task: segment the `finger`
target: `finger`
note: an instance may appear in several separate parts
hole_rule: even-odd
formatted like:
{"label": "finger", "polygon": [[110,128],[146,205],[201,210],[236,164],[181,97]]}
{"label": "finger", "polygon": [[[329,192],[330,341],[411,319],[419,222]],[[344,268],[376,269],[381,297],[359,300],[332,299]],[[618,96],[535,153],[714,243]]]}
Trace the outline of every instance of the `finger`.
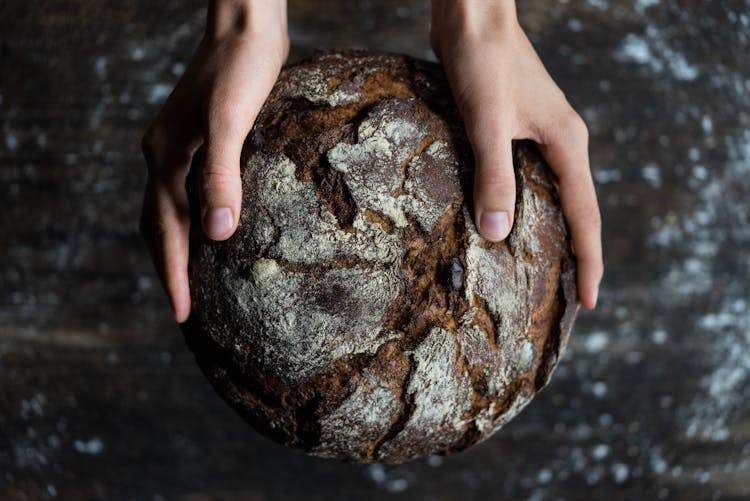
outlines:
{"label": "finger", "polygon": [[155,213],[153,198],[154,198],[153,188],[153,184],[149,176],[145,190],[139,224],[139,229],[146,246],[155,269],[161,281],[162,275],[160,265],[156,250],[155,241],[155,235],[153,217]]}
{"label": "finger", "polygon": [[[164,197],[158,193],[163,190],[156,187],[150,178],[145,193],[140,225],[140,231],[146,243],[151,258],[160,280],[169,299],[174,318],[179,322],[186,320],[190,310],[190,301],[189,290],[186,295],[187,269],[186,258],[179,252],[173,257],[169,252],[174,245],[165,244],[165,239],[169,240],[173,232],[169,229],[175,226],[170,223],[172,211],[164,212],[164,202],[159,203],[157,198]],[[174,273],[181,269],[186,270],[182,273]],[[161,206],[161,210],[156,207]]]}
{"label": "finger", "polygon": [[504,123],[503,119],[490,114],[480,113],[472,119],[468,132],[474,151],[476,162],[474,185],[474,211],[480,234],[489,241],[500,241],[506,238],[512,227],[516,196],[515,177],[512,160],[511,128]]}
{"label": "finger", "polygon": [[[204,160],[200,177],[203,230],[208,237],[215,240],[225,240],[233,234],[238,224],[241,204],[242,190],[240,167],[240,158],[242,147],[260,109],[271,90],[279,71],[279,64],[271,64],[267,56],[245,56],[236,64],[230,64],[221,81],[216,83],[213,96],[208,102]],[[237,49],[236,53],[241,56],[244,51]],[[258,50],[253,46],[249,50]]]}
{"label": "finger", "polygon": [[595,190],[589,166],[588,149],[588,133],[582,119],[574,112],[569,112],[564,119],[557,124],[556,133],[547,136],[542,147],[543,154],[557,176],[561,203],[571,234],[577,262],[577,283],[580,302],[588,309],[593,309],[597,302],[599,285],[603,275],[603,267],[601,237],[601,219]]}
{"label": "finger", "polygon": [[175,320],[179,323],[184,322],[189,317],[191,303],[188,278],[189,214],[188,198],[184,186],[185,175],[175,174],[170,180],[157,181],[154,187],[154,246],[159,264],[159,268],[162,282],[168,295]]}
{"label": "finger", "polygon": [[229,238],[235,230],[240,210],[242,192],[240,174],[240,158],[241,148],[244,138],[238,127],[227,120],[223,120],[210,125],[205,146],[204,163],[201,172],[201,184],[202,223],[205,234],[213,240],[223,240]]}
{"label": "finger", "polygon": [[[200,136],[185,134],[176,142],[171,138],[175,133],[186,132],[179,129],[171,129],[172,136],[167,136],[162,127],[152,125],[144,136],[142,143],[142,149],[149,173],[141,218],[141,230],[158,274],[169,299],[174,318],[178,323],[186,320],[190,311],[190,298],[187,271],[188,260],[189,216],[188,200],[185,188],[185,181],[193,155],[200,142]],[[183,148],[174,149],[173,144],[181,144]]]}

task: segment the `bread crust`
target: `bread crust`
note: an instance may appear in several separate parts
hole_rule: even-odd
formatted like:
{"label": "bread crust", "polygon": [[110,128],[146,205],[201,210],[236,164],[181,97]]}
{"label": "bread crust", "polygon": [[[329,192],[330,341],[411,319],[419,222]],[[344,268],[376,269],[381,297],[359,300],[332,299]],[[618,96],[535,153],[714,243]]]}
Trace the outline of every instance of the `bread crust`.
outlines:
{"label": "bread crust", "polygon": [[491,244],[480,237],[472,221],[473,156],[440,66],[400,55],[359,51],[326,52],[284,69],[244,145],[242,159],[243,205],[237,233],[226,242],[211,242],[195,229],[191,235],[189,276],[193,300],[191,318],[183,325],[186,341],[217,392],[259,431],[280,442],[315,455],[360,463],[374,462],[401,463],[421,456],[459,451],[485,439],[516,415],[547,382],[565,347],[577,310],[575,263],[553,176],[532,142],[513,142],[517,195],[514,227],[505,242]]}

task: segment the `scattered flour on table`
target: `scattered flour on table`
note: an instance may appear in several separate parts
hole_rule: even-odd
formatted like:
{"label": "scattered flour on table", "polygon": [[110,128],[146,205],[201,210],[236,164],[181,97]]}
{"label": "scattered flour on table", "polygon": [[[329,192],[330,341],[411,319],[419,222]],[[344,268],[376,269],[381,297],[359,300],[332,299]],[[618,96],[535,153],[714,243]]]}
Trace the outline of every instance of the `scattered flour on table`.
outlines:
{"label": "scattered flour on table", "polygon": [[648,23],[644,34],[631,33],[626,36],[615,54],[615,58],[622,62],[636,63],[648,67],[654,74],[661,74],[666,73],[676,80],[681,81],[693,81],[700,75],[699,69],[688,61],[684,55],[672,47],[669,40],[669,34],[653,25]]}
{"label": "scattered flour on table", "polygon": [[97,455],[102,453],[104,449],[104,445],[102,441],[99,437],[95,437],[88,440],[83,440],[79,439],[74,441],[74,447],[79,453],[93,455]]}

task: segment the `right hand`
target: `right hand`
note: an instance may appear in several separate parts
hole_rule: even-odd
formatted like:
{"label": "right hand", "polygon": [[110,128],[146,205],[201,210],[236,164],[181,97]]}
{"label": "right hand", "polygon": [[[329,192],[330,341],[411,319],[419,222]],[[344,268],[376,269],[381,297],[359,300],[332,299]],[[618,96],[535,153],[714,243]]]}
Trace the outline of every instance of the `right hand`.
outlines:
{"label": "right hand", "polygon": [[202,145],[205,151],[198,175],[203,232],[213,240],[225,240],[233,234],[238,224],[241,202],[240,155],[243,143],[273,85],[288,54],[289,44],[286,20],[286,0],[215,0],[210,3],[206,33],[189,65],[143,138],[143,151],[148,167],[148,177],[140,223],[141,230],[162,283],[169,297],[175,321],[182,323],[189,317],[191,303],[187,271],[190,213],[185,184],[194,153]]}
{"label": "right hand", "polygon": [[457,104],[464,119],[476,161],[476,173],[474,187],[474,221],[483,237],[491,241],[501,241],[507,237],[513,225],[516,191],[512,154],[512,139],[531,139],[537,143],[557,178],[562,209],[570,229],[577,265],[577,287],[579,302],[589,310],[595,307],[603,271],[600,212],[589,166],[587,127],[545,68],[518,22],[514,0],[433,0],[431,40],[434,51],[443,64]]}

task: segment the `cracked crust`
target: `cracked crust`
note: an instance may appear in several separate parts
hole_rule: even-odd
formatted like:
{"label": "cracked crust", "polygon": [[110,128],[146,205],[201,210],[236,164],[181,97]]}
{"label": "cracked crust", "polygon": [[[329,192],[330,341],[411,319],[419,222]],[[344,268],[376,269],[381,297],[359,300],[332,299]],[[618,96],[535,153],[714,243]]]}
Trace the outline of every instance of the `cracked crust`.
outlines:
{"label": "cracked crust", "polygon": [[470,214],[473,161],[462,125],[439,65],[381,52],[344,51],[328,53],[284,69],[246,142],[242,155],[243,205],[238,233],[226,242],[209,242],[196,229],[191,236],[190,279],[194,304],[184,329],[186,340],[217,392],[258,430],[276,440],[315,455],[357,462],[401,463],[424,455],[456,452],[485,439],[511,419],[546,384],[566,344],[577,309],[574,262],[553,179],[533,143],[514,142],[517,195],[515,225],[507,241],[493,244],[479,237]]}

